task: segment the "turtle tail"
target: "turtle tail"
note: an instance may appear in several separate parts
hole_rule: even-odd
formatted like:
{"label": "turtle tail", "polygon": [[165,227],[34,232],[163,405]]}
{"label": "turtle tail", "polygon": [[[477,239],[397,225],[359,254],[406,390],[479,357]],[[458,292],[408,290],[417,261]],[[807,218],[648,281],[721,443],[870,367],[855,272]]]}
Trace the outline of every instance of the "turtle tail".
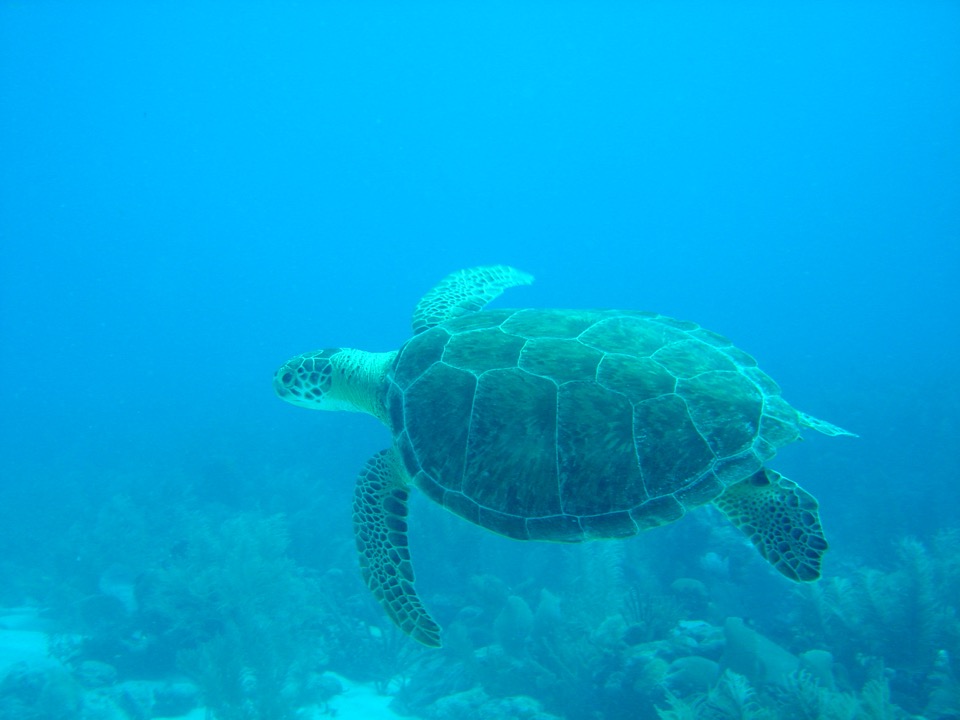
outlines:
{"label": "turtle tail", "polygon": [[807,427],[829,436],[847,436],[858,437],[858,435],[832,424],[802,412],[798,411],[799,419],[802,426]]}

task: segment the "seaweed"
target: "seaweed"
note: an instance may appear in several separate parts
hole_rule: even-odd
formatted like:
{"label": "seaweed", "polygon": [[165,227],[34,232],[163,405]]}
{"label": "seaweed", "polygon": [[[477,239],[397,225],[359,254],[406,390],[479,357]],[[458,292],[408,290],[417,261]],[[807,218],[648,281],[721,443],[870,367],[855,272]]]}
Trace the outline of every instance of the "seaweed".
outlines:
{"label": "seaweed", "polygon": [[169,562],[157,571],[149,610],[166,621],[167,631],[176,629],[179,668],[198,683],[210,707],[224,719],[256,717],[289,718],[306,699],[303,695],[311,674],[319,671],[327,660],[321,617],[317,615],[313,601],[321,592],[316,582],[287,556],[288,539],[283,518],[276,516],[265,518],[242,514],[217,525],[201,522],[195,527],[188,545],[177,561]]}
{"label": "seaweed", "polygon": [[960,549],[960,535],[955,531],[943,531],[928,545],[911,536],[894,541],[890,564],[886,568],[864,567],[854,568],[848,576],[835,576],[805,588],[804,626],[814,633],[806,641],[830,647],[840,662],[850,673],[850,682],[862,684],[880,679],[886,667],[897,669],[891,680],[891,689],[898,702],[913,712],[920,712],[926,703],[928,679],[935,672],[939,657],[956,658],[960,652],[960,624],[957,617],[957,600],[960,596],[960,571],[957,556]]}
{"label": "seaweed", "polygon": [[703,697],[698,695],[687,698],[681,697],[667,690],[665,697],[667,704],[666,708],[656,707],[656,712],[660,720],[696,720],[703,717],[701,714],[701,708],[703,701]]}
{"label": "seaweed", "polygon": [[[390,625],[356,573],[348,519],[336,517],[330,503],[304,504],[289,517],[195,502],[186,491],[173,498],[145,491],[118,494],[91,516],[78,519],[66,542],[57,546],[63,581],[53,607],[63,633],[52,637],[51,647],[78,679],[85,660],[109,662],[119,678],[188,676],[200,687],[210,711],[227,720],[291,716],[300,708],[322,702],[318,679],[327,667],[391,695],[398,709],[428,717],[466,708],[479,714],[532,711],[577,720],[631,720],[680,717],[779,720],[899,719],[910,713],[938,720],[960,715],[958,598],[960,594],[960,531],[892,541],[881,558],[855,563],[836,549],[830,576],[791,591],[707,511],[633,541],[593,543],[576,546],[516,544],[484,534],[440,510],[416,520],[431,541],[417,546],[419,585],[445,627],[443,650],[426,651]],[[285,498],[267,495],[265,506],[284,510]]]}

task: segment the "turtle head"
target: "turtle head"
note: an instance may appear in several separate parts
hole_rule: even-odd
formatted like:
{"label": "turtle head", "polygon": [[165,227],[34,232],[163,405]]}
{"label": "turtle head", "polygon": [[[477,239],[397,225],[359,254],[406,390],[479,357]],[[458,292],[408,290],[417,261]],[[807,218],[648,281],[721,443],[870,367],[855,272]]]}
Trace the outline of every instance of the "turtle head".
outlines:
{"label": "turtle head", "polygon": [[383,378],[396,353],[370,353],[357,350],[340,348],[331,348],[294,356],[274,373],[273,387],[279,397],[295,405],[309,409],[359,411],[368,412],[382,418]]}
{"label": "turtle head", "polygon": [[299,355],[289,360],[274,373],[274,389],[278,396],[292,404],[311,409],[327,409],[332,410],[343,409],[336,406],[334,387],[334,365],[331,359],[340,352],[341,348],[331,348]]}

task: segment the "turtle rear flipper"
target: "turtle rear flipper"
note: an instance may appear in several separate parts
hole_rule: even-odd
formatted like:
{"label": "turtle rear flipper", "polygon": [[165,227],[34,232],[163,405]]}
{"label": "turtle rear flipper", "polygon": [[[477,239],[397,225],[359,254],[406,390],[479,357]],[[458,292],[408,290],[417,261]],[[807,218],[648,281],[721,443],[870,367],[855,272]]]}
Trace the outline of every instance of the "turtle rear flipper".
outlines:
{"label": "turtle rear flipper", "polygon": [[353,513],[355,534],[363,577],[368,587],[398,627],[417,641],[431,647],[440,647],[440,628],[424,608],[414,588],[414,574],[407,545],[407,506],[408,492],[398,460],[393,450],[384,450],[370,458],[359,476],[355,490]]}
{"label": "turtle rear flipper", "polygon": [[728,488],[714,503],[737,527],[747,535],[763,557],[785,576],[796,581],[811,581],[819,578],[823,555],[828,546],[821,527],[816,499],[793,482],[774,471],[763,468],[750,477]]}

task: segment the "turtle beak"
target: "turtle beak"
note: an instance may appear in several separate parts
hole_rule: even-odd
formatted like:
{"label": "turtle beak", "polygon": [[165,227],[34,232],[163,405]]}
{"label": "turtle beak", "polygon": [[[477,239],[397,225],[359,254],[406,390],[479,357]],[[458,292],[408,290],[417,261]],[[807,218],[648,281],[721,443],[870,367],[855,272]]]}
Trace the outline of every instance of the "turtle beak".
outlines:
{"label": "turtle beak", "polygon": [[290,401],[293,395],[291,388],[295,387],[297,382],[296,374],[290,366],[290,362],[282,366],[274,373],[273,384],[275,393],[281,398]]}

